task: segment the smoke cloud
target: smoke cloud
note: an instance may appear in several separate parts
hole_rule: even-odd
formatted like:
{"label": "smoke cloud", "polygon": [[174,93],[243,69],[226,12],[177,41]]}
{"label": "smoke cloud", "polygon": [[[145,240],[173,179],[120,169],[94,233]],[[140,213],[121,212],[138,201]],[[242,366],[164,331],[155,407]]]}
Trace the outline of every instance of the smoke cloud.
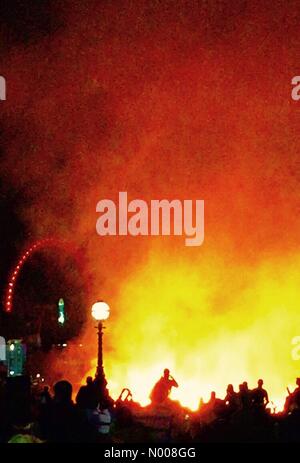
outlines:
{"label": "smoke cloud", "polygon": [[[86,303],[88,312],[95,299],[104,298],[112,307],[105,340],[105,358],[110,387],[116,393],[124,386],[130,386],[138,399],[145,403],[151,385],[162,368],[168,366],[181,384],[177,394],[184,403],[190,394],[192,406],[212,388],[221,391],[228,382],[254,381],[264,375],[272,396],[282,397],[286,383],[293,383],[298,367],[290,355],[290,339],[298,334],[297,301],[299,297],[299,200],[298,105],[290,98],[291,78],[299,73],[299,11],[296,1],[278,2],[269,9],[269,2],[217,1],[144,2],[60,2],[47,13],[52,19],[43,35],[37,26],[27,33],[36,39],[13,38],[3,53],[2,73],[7,81],[7,99],[1,106],[2,146],[1,179],[7,189],[13,188],[23,197],[18,214],[34,239],[55,236],[85,246],[92,282]],[[205,240],[201,247],[184,248],[179,237],[99,237],[96,232],[96,203],[105,197],[117,202],[119,191],[127,191],[130,199],[205,199]],[[83,335],[86,361],[82,374],[89,370],[96,354],[93,324],[88,324]]]}

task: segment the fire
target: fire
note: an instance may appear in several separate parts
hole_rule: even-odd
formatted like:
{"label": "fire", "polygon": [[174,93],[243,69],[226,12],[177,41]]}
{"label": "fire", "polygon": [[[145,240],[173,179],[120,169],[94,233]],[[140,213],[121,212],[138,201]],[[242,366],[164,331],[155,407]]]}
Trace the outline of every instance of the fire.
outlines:
{"label": "fire", "polygon": [[297,307],[300,294],[299,283],[300,272],[299,257],[252,267],[227,266],[226,262],[214,255],[210,262],[166,255],[160,256],[158,252],[125,280],[114,303],[120,310],[108,320],[105,341],[105,369],[111,395],[116,398],[123,387],[130,387],[135,400],[145,405],[149,402],[149,394],[154,383],[161,375],[164,368],[168,367],[179,384],[179,389],[173,389],[172,398],[193,409],[198,407],[200,397],[207,400],[211,391],[215,390],[222,399],[228,384],[232,383],[237,391],[240,383],[247,380],[250,388],[255,388],[258,378],[263,378],[270,399],[279,411],[283,407],[287,385],[292,389],[299,372],[298,362],[292,359],[292,340],[299,332],[300,315]]}
{"label": "fire", "polygon": [[[131,389],[136,400],[147,403],[150,390],[165,366],[169,368],[181,387],[173,391],[173,398],[193,408],[214,389],[223,398],[228,382],[237,386],[246,379],[252,389],[261,376],[272,399],[282,404],[289,384],[292,388],[299,373],[298,361],[292,359],[292,339],[299,334],[299,229],[299,105],[290,98],[290,83],[298,63],[298,30],[293,11],[285,2],[276,2],[276,14],[259,2],[248,2],[247,9],[235,1],[222,8],[219,1],[199,2],[199,8],[185,1],[176,9],[168,2],[142,2],[137,9],[130,2],[120,10],[118,2],[92,2],[89,9],[83,1],[74,8],[62,8],[64,27],[37,33],[36,39],[25,45],[14,40],[6,50],[6,69],[10,92],[2,113],[4,140],[1,167],[4,192],[14,192],[12,206],[24,228],[24,235],[39,240],[46,235],[74,241],[82,248],[88,266],[86,308],[88,316],[93,302],[104,299],[112,309],[104,339],[105,372],[114,398],[126,386]],[[120,191],[128,191],[128,201],[138,198],[148,202],[158,199],[205,199],[205,237],[202,247],[186,249],[180,237],[122,236],[98,236],[95,229],[97,200],[109,198],[116,202]],[[77,382],[85,375],[80,360],[88,371],[96,354],[96,331],[92,325],[87,327],[82,339],[83,349],[71,348],[65,371],[53,353],[51,362],[53,372],[58,371]],[[12,312],[14,290],[27,255],[23,255],[11,277],[5,303],[6,312]]]}

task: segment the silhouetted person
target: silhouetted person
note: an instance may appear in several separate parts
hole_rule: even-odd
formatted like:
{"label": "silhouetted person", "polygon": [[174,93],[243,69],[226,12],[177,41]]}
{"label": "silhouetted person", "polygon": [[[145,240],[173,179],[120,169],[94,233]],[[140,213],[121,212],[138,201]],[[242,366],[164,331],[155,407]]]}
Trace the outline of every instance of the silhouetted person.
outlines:
{"label": "silhouetted person", "polygon": [[91,376],[86,377],[86,384],[85,386],[81,386],[76,397],[76,403],[78,407],[84,410],[93,410],[97,408],[98,404],[98,399],[97,395],[96,386]]}
{"label": "silhouetted person", "polygon": [[47,405],[51,404],[52,400],[52,398],[49,391],[49,386],[44,386],[43,390],[40,395],[40,401],[42,405]]}
{"label": "silhouetted person", "polygon": [[94,428],[99,435],[108,437],[107,436],[109,435],[111,423],[111,415],[109,410],[110,406],[110,402],[105,399],[104,399],[93,412],[93,413],[90,418],[90,423]]}
{"label": "silhouetted person", "polygon": [[234,390],[234,388],[232,384],[230,384],[227,386],[226,395],[224,401],[225,401],[225,405],[228,407],[228,411],[229,413],[233,413],[235,411],[239,408],[239,399],[238,395]]}
{"label": "silhouetted person", "polygon": [[105,401],[110,404],[109,405],[109,409],[112,409],[114,405],[114,401],[110,396],[109,391],[107,387],[107,382],[106,378],[102,375],[96,375],[95,379],[94,379],[93,383],[95,387],[96,394],[97,404],[101,402]]}
{"label": "silhouetted person", "polygon": [[296,380],[296,382],[297,388],[294,390],[293,395],[293,400],[298,409],[299,407],[300,409],[300,379],[299,376]]}
{"label": "silhouetted person", "polygon": [[288,413],[297,409],[300,409],[300,377],[296,378],[296,383],[297,387],[291,394],[288,389],[289,394],[287,398],[286,399],[284,409],[285,412]]}
{"label": "silhouetted person", "polygon": [[249,391],[247,382],[245,382],[239,385],[239,391],[238,396],[239,400],[239,404],[242,409],[245,409],[250,408],[251,403],[250,396],[251,396],[250,391]]}
{"label": "silhouetted person", "polygon": [[217,414],[222,411],[224,405],[224,401],[223,400],[216,397],[216,392],[212,390],[210,398],[207,404],[208,408],[215,412]]}
{"label": "silhouetted person", "polygon": [[249,390],[248,383],[249,382],[245,381],[241,384],[243,384],[244,389],[247,393],[251,392]]}
{"label": "silhouetted person", "polygon": [[198,408],[198,411],[202,411],[201,410],[204,405],[204,402],[203,397],[200,397]]}
{"label": "silhouetted person", "polygon": [[210,408],[214,408],[216,401],[216,392],[214,391],[212,391],[210,397],[210,398],[207,404]]}
{"label": "silhouetted person", "polygon": [[268,395],[267,391],[263,388],[263,380],[259,378],[258,383],[258,387],[253,390],[251,394],[252,399],[252,403],[255,407],[264,408],[265,408],[269,401]]}
{"label": "silhouetted person", "polygon": [[52,402],[48,408],[48,412],[44,417],[44,427],[46,439],[51,442],[85,442],[87,438],[86,428],[83,420],[78,410],[72,402],[72,385],[67,381],[63,380],[56,383],[54,387],[54,397]]}
{"label": "silhouetted person", "polygon": [[201,421],[208,424],[212,422],[222,414],[224,409],[224,401],[216,397],[216,392],[212,390],[209,401],[206,403],[204,403],[199,411]]}
{"label": "silhouetted person", "polygon": [[172,376],[170,376],[170,372],[168,368],[164,370],[164,375],[160,379],[155,385],[150,395],[150,398],[153,404],[160,404],[166,401],[168,398],[170,394],[172,387],[178,387],[178,384]]}

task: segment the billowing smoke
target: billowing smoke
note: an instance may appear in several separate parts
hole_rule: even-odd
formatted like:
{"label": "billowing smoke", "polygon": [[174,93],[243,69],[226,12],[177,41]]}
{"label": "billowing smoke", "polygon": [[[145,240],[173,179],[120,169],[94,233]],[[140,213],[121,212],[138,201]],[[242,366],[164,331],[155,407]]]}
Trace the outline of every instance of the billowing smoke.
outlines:
{"label": "billowing smoke", "polygon": [[[35,33],[36,40],[16,40],[4,51],[3,72],[7,81],[7,97],[1,118],[4,152],[1,161],[2,182],[22,195],[23,200],[18,212],[34,239],[52,236],[74,241],[87,249],[88,269],[94,280],[87,299],[87,312],[93,300],[101,298],[109,302],[112,312],[105,339],[107,377],[115,394],[124,386],[130,386],[138,399],[145,402],[150,388],[162,368],[168,365],[182,386],[178,393],[181,400],[193,405],[212,388],[222,392],[227,382],[238,383],[248,378],[253,384],[262,375],[274,398],[283,397],[286,383],[293,383],[299,365],[291,359],[291,338],[299,334],[297,309],[299,293],[299,197],[298,106],[290,97],[290,79],[298,73],[299,15],[296,2],[276,3],[270,12],[268,2],[225,1],[181,2],[116,2],[67,3],[48,12],[57,20],[44,34]],[[117,201],[119,191],[127,191],[130,199],[205,199],[205,242],[200,248],[185,248],[181,237],[99,237],[95,231],[97,202],[105,197]],[[83,334],[87,372],[96,354],[92,322]]]}

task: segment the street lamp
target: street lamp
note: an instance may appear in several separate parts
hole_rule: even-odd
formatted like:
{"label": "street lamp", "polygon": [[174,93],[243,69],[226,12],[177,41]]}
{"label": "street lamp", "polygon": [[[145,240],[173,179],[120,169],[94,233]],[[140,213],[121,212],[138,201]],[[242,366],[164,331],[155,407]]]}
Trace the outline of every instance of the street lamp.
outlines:
{"label": "street lamp", "polygon": [[99,301],[92,305],[92,315],[95,320],[99,321],[103,321],[107,319],[108,319],[110,313],[110,309],[108,305],[108,304],[103,301]]}
{"label": "street lamp", "polygon": [[110,313],[110,309],[107,303],[103,301],[98,301],[93,304],[91,312],[93,317],[98,323],[98,349],[97,368],[95,377],[95,381],[99,389],[99,397],[100,401],[109,397],[108,391],[106,387],[107,383],[105,376],[103,364],[103,328],[104,330],[103,321],[108,319]]}

